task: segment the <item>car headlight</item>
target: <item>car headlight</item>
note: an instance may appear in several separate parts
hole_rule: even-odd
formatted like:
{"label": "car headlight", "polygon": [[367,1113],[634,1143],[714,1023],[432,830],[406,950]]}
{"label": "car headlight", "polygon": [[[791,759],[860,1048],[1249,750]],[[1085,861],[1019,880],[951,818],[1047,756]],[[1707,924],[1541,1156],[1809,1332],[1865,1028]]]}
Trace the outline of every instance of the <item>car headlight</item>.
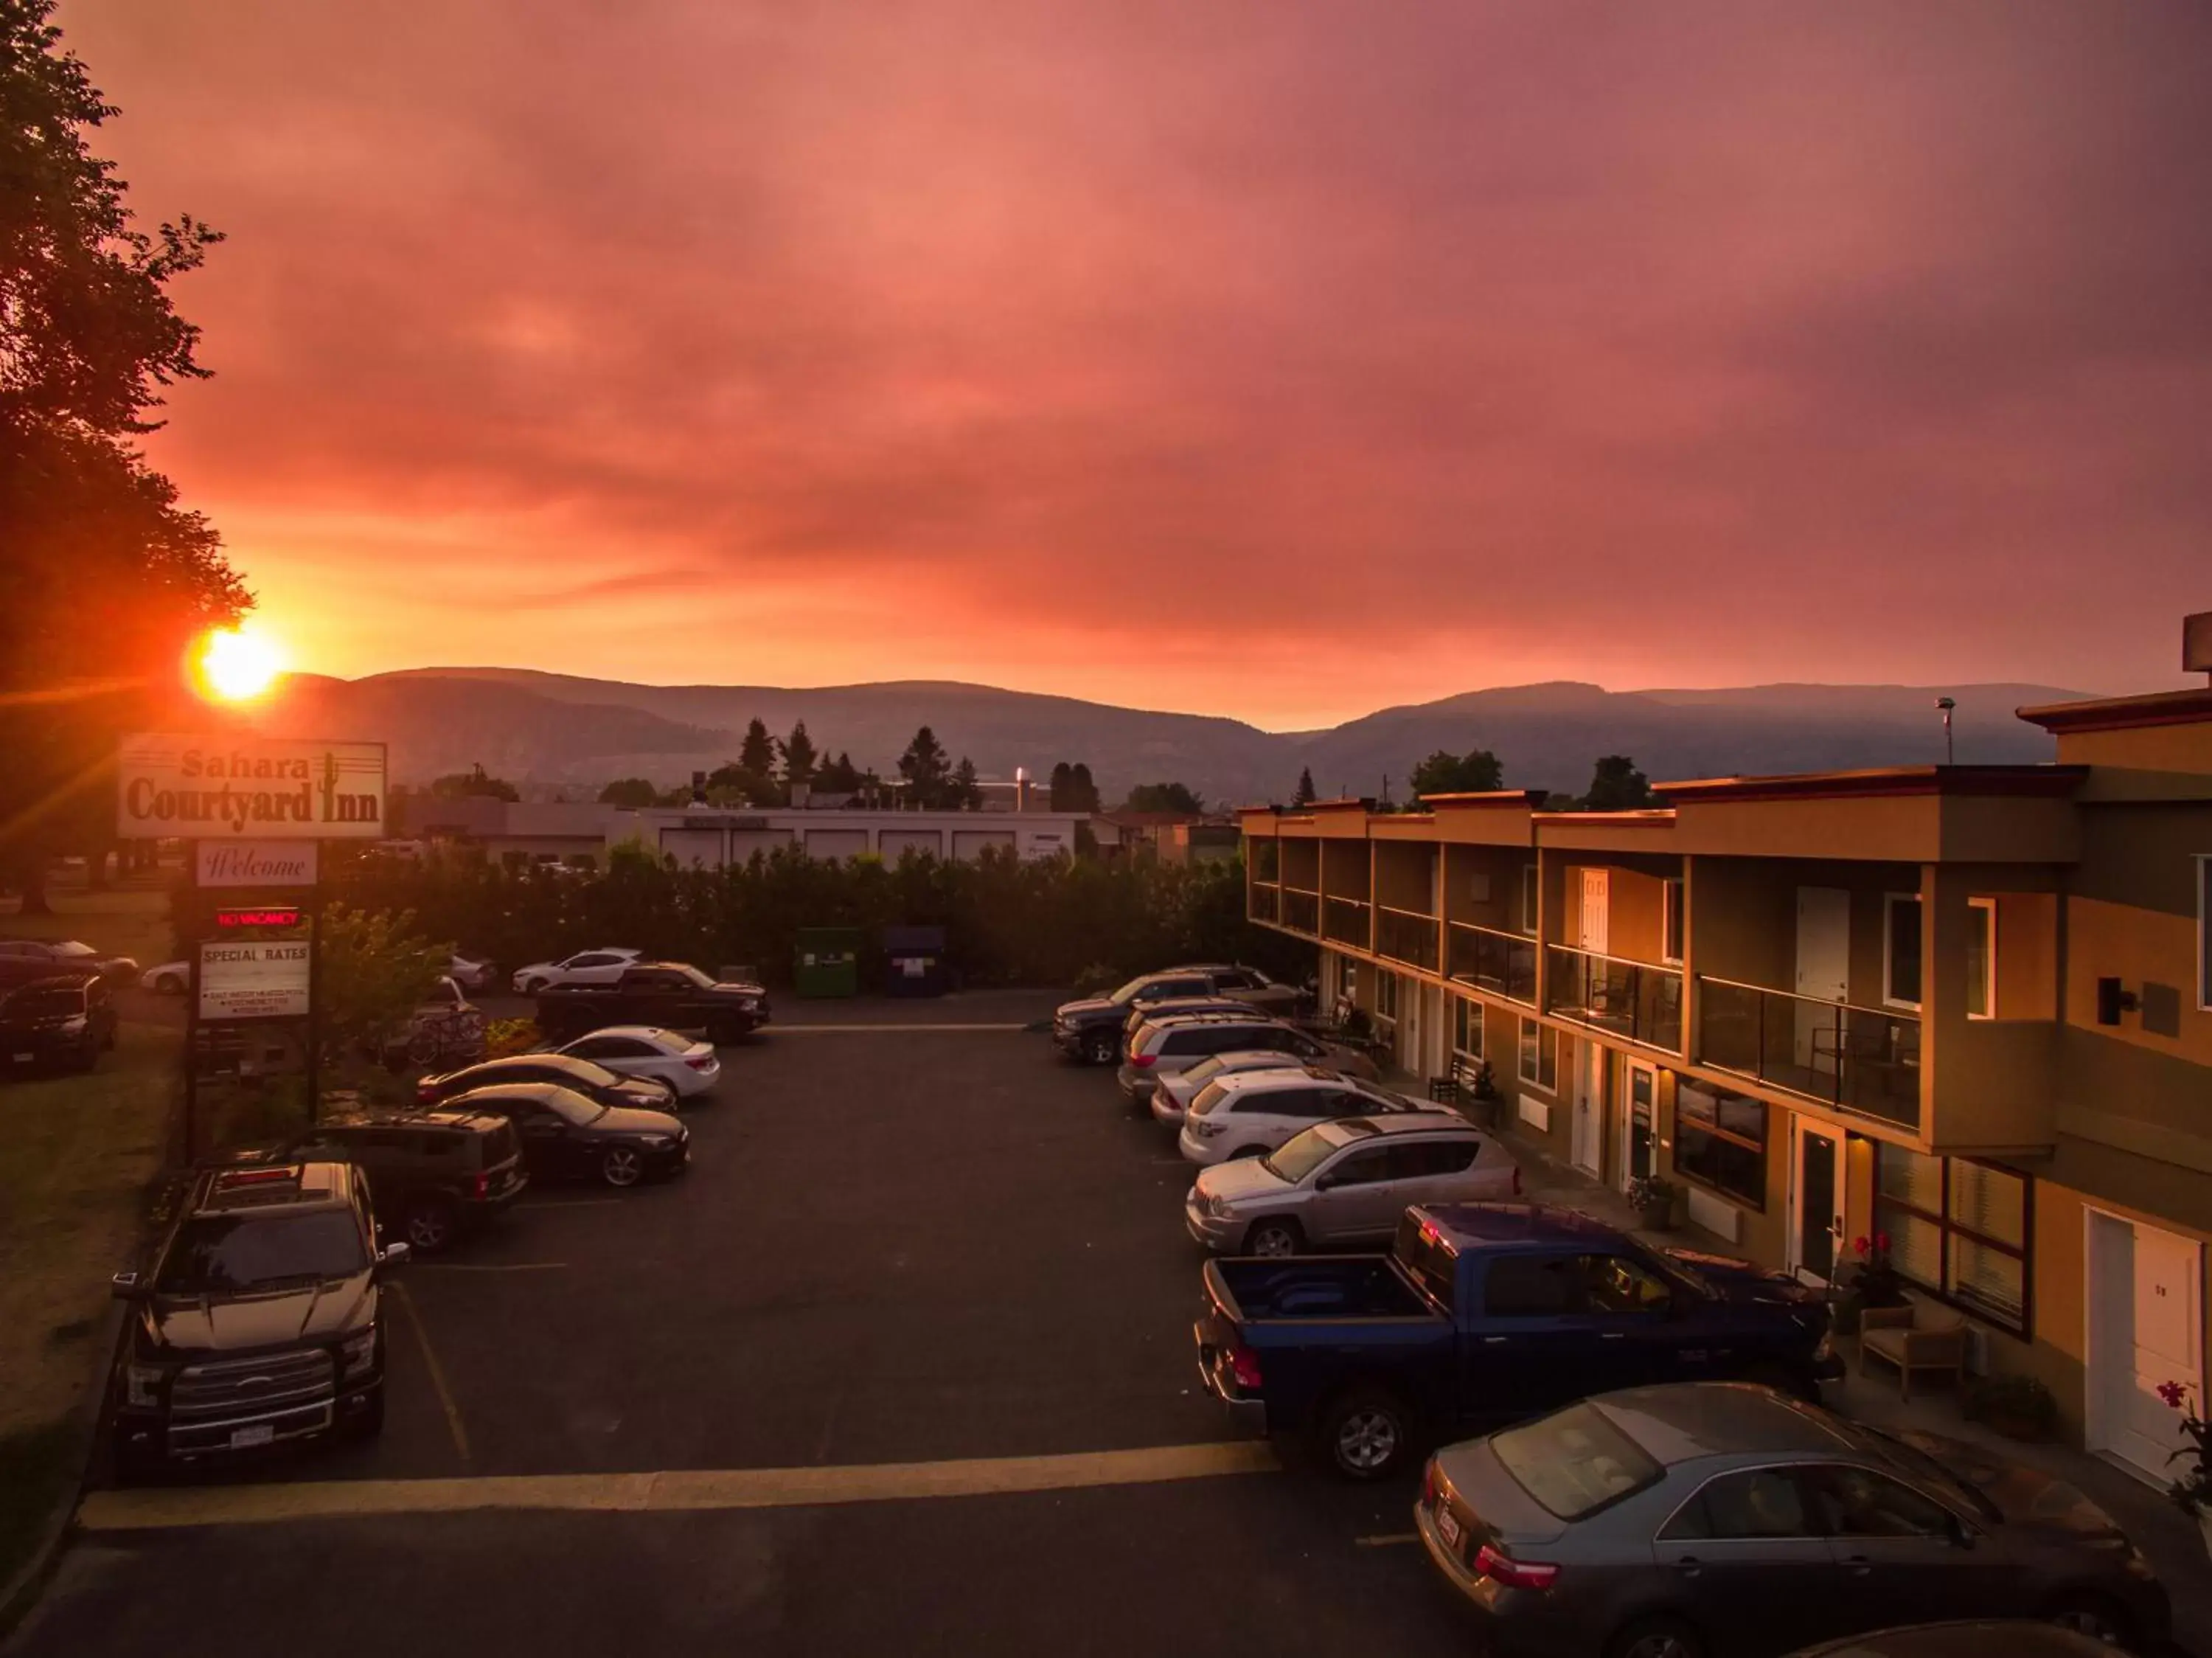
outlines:
{"label": "car headlight", "polygon": [[374,1362],[377,1332],[373,1326],[343,1338],[339,1344],[342,1363],[342,1375],[348,1379],[365,1372]]}
{"label": "car headlight", "polygon": [[651,1149],[664,1150],[675,1143],[670,1135],[655,1133],[639,1136],[639,1143]]}
{"label": "car headlight", "polygon": [[1226,1218],[1232,1213],[1232,1206],[1228,1199],[1218,1193],[1206,1196],[1205,1206],[1206,1213],[1214,1218]]}
{"label": "car headlight", "polygon": [[88,1027],[86,1015],[79,1015],[66,1018],[59,1027],[64,1033],[70,1035],[81,1034]]}
{"label": "car headlight", "polygon": [[1203,1117],[1186,1117],[1187,1125],[1195,1137],[1203,1139],[1216,1137],[1224,1131],[1225,1125],[1215,1122]]}
{"label": "car headlight", "polygon": [[149,1408],[158,1406],[160,1388],[166,1373],[161,1366],[131,1363],[125,1366],[126,1395],[127,1403],[133,1407]]}

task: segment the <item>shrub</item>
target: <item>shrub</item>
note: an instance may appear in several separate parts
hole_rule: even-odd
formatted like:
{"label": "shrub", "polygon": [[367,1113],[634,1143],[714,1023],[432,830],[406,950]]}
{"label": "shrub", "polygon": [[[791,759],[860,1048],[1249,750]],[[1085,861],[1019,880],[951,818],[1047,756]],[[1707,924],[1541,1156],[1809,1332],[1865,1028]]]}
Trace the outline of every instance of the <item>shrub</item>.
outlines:
{"label": "shrub", "polygon": [[1980,1422],[2008,1437],[2025,1441],[2051,1438],[2059,1423],[2057,1401],[2047,1387],[2037,1379],[2021,1375],[2005,1375],[1973,1380],[1968,1386],[1961,1400],[1962,1412],[1970,1420]]}
{"label": "shrub", "polygon": [[489,1059],[529,1051],[539,1046],[544,1039],[534,1019],[527,1017],[492,1020],[486,1027],[483,1058]]}
{"label": "shrub", "polygon": [[1073,986],[1075,995],[1080,997],[1101,996],[1117,987],[1127,976],[1112,966],[1103,963],[1092,963],[1076,976]]}

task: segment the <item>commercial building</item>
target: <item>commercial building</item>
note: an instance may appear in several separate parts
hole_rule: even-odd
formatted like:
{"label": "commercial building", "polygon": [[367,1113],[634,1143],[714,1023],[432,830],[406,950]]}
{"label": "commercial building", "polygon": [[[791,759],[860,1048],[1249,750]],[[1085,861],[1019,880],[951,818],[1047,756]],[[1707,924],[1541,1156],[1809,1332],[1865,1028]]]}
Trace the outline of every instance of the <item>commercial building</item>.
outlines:
{"label": "commercial building", "polygon": [[1346,994],[1389,1034],[1402,1067],[1424,1076],[1487,1061],[1510,1127],[1605,1183],[1660,1175],[1686,1191],[1686,1241],[1712,1244],[1822,1283],[1848,1274],[1858,1240],[1881,1236],[1931,1317],[1962,1316],[1969,1369],[2040,1377],[2083,1442],[2162,1483],[2179,1421],[2153,1390],[2171,1380],[2203,1397],[2206,1244],[2212,1237],[2212,688],[2020,710],[2057,737],[2055,765],[1948,765],[1659,784],[1666,808],[1622,814],[1546,813],[1534,793],[1449,795],[1415,814],[1376,814],[1358,801],[1243,813],[1251,918],[1320,946],[1324,1001]]}
{"label": "commercial building", "polygon": [[971,862],[988,851],[1011,852],[1026,861],[1075,850],[1076,828],[1085,814],[1043,811],[817,810],[808,808],[731,811],[696,808],[623,814],[624,821],[608,831],[609,844],[631,838],[682,863],[718,867],[792,847],[825,861],[872,854],[894,864],[908,852],[944,860]]}

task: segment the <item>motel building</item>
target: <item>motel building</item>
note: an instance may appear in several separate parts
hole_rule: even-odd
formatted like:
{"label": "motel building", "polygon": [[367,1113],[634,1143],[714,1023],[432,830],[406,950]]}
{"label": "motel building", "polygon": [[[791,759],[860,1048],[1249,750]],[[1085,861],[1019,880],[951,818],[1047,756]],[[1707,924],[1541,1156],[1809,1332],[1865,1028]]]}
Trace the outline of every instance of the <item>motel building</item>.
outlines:
{"label": "motel building", "polygon": [[2202,1394],[2206,1378],[2204,1247],[2212,1238],[2211,688],[2021,710],[2057,739],[2056,765],[1949,765],[1661,784],[1668,808],[1620,814],[1549,814],[1522,792],[1445,795],[1419,814],[1376,814],[1358,801],[1243,813],[1251,919],[1319,945],[1323,1006],[1346,991],[1389,1037],[1402,1069],[1426,1078],[1486,1058],[1509,1131],[1608,1186],[1656,1173],[1687,1191],[1684,1243],[1735,1253],[1821,1284],[1849,1272],[1856,1239],[1886,1233],[1927,1323],[1964,1318],[1970,1371],[2039,1376],[2077,1439],[2163,1485],[2179,1419],[2151,1390],[2172,1379]]}

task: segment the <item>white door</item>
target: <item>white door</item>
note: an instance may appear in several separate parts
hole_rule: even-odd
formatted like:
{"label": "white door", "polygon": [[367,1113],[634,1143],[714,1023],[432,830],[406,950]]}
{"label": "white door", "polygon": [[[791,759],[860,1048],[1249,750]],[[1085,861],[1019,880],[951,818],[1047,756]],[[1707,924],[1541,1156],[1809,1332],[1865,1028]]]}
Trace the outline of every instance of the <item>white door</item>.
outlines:
{"label": "white door", "polygon": [[1397,997],[1399,1013],[1395,1031],[1397,1063],[1401,1069],[1418,1076],[1423,1075],[1422,1065],[1424,998],[1418,983],[1401,974],[1398,978]]}
{"label": "white door", "polygon": [[1788,1264],[1801,1280],[1821,1285],[1829,1282],[1837,1271],[1845,1204],[1844,1149],[1841,1132],[1806,1118],[1793,1118]]}
{"label": "white door", "polygon": [[1609,870],[1585,868],[1582,871],[1580,913],[1578,922],[1577,948],[1603,955],[1609,950]]}
{"label": "white door", "polygon": [[2174,1476],[2168,1457],[2182,1446],[2181,1412],[2166,1405],[2156,1390],[2168,1381],[2181,1384],[2197,1411],[2203,1410],[2201,1316],[2201,1247],[2191,1240],[2092,1210],[2087,1214],[2087,1283],[2090,1288],[2087,1368],[2090,1448],[2106,1450],[2161,1486]]}
{"label": "white door", "polygon": [[1576,1167],[1594,1176],[1600,1175],[1602,1139],[1603,1072],[1607,1051],[1595,1042],[1577,1041],[1575,1045],[1574,1085],[1574,1112],[1571,1139],[1571,1159]]}
{"label": "white door", "polygon": [[1842,1003],[1847,997],[1849,966],[1850,896],[1842,889],[1801,887],[1797,890],[1796,993],[1812,1001],[1796,1003],[1795,1064],[1802,1068],[1833,1075],[1840,1060],[1837,1015],[1814,1003]]}

